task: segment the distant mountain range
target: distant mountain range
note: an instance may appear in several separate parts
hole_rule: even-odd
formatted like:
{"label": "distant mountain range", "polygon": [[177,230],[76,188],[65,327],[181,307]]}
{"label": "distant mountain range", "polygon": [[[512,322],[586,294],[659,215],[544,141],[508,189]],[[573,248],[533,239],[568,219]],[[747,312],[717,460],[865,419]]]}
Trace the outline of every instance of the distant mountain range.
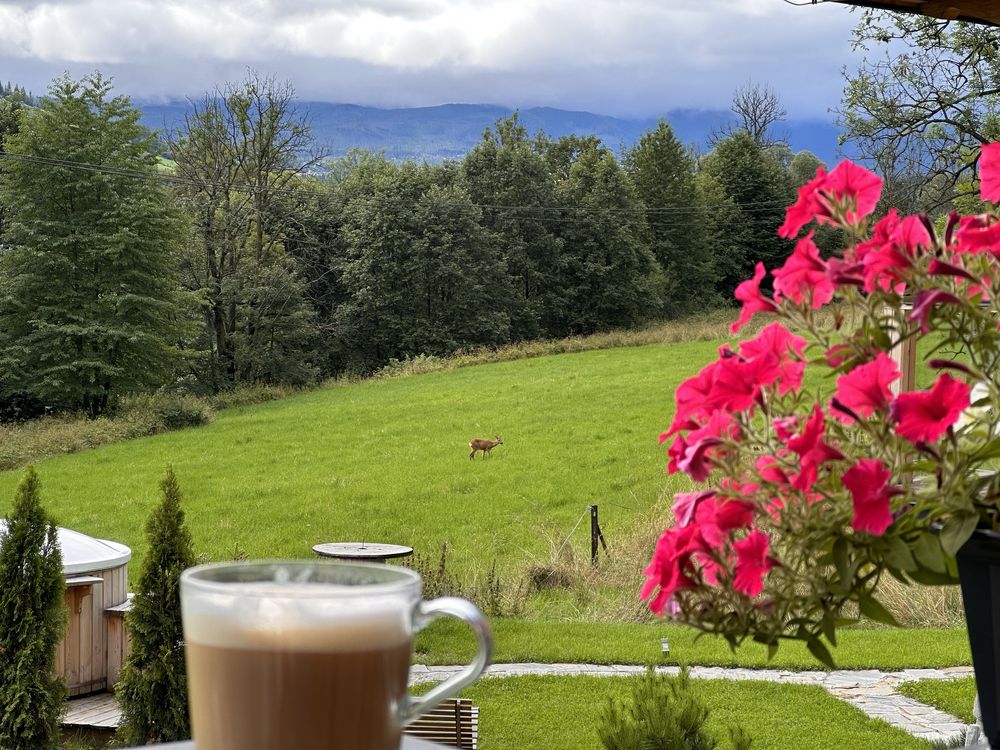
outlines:
{"label": "distant mountain range", "polygon": [[[357,105],[302,101],[298,103],[301,111],[307,113],[317,141],[337,157],[353,148],[382,151],[392,160],[425,160],[433,162],[461,158],[481,139],[483,131],[498,119],[508,117],[513,110],[504,106],[469,104],[449,104],[432,107],[385,109]],[[553,139],[570,134],[595,135],[615,151],[633,144],[648,130],[656,125],[657,119],[630,119],[545,107],[519,109],[520,119],[531,134],[541,129]],[[809,150],[831,167],[838,161],[838,130],[831,120],[792,120],[781,123],[777,131],[786,134],[793,151]],[[706,149],[709,135],[732,119],[728,112],[707,110],[674,110],[663,115],[680,139]],[[140,104],[144,112],[143,123],[153,129],[173,129],[180,125],[189,109],[187,102]]]}

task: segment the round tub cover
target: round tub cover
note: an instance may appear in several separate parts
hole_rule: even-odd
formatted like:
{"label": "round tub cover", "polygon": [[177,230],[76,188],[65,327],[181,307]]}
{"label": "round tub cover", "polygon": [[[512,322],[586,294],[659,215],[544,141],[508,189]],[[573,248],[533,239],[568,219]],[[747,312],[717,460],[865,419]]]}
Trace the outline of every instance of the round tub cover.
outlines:
{"label": "round tub cover", "polygon": [[[129,547],[116,542],[94,538],[74,530],[59,527],[57,531],[59,544],[62,555],[64,576],[114,568],[125,564],[130,560],[131,552]],[[0,519],[0,540],[6,532],[6,519]]]}

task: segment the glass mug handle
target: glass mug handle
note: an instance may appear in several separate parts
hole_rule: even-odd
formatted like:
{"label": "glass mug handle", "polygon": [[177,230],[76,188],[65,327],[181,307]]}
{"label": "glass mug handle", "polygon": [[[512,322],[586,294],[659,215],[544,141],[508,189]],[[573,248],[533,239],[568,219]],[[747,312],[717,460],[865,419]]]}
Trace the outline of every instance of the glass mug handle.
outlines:
{"label": "glass mug handle", "polygon": [[402,712],[402,723],[406,725],[433,708],[439,702],[453,695],[475,681],[487,667],[491,658],[493,645],[492,633],[488,621],[478,608],[466,600],[455,597],[442,597],[429,601],[422,601],[418,604],[414,614],[414,629],[418,632],[435,620],[443,616],[451,616],[466,622],[474,631],[478,644],[478,650],[474,660],[461,671],[437,685],[422,696],[409,696]]}

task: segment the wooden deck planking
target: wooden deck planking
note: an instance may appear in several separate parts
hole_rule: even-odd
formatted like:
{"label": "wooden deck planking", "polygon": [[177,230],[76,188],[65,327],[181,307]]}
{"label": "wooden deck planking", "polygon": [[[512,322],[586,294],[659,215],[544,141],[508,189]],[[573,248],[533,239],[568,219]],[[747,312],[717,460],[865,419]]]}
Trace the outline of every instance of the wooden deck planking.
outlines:
{"label": "wooden deck planking", "polygon": [[63,726],[72,727],[96,727],[113,728],[118,726],[121,716],[121,712],[113,694],[103,693],[82,698],[73,699],[68,701],[61,722]]}

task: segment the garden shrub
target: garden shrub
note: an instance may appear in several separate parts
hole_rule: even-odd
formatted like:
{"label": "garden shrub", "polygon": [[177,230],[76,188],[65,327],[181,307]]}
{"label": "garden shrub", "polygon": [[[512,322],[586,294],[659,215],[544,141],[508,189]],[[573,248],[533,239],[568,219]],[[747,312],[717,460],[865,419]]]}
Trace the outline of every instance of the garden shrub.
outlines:
{"label": "garden shrub", "polygon": [[213,409],[205,400],[196,396],[159,391],[155,393],[136,394],[122,399],[116,411],[120,418],[137,422],[149,421],[156,426],[153,432],[159,432],[203,425],[209,423],[214,417]]}
{"label": "garden shrub", "polygon": [[33,468],[29,468],[16,493],[13,510],[8,517],[6,530],[0,537],[0,748],[7,750],[51,750],[59,746],[59,720],[66,691],[65,681],[56,671],[56,647],[64,636],[67,613],[64,598],[65,585],[56,527],[41,505],[38,478]]}
{"label": "garden shrub", "polygon": [[[715,750],[719,745],[717,738],[704,727],[710,713],[708,707],[692,690],[688,670],[682,669],[679,675],[658,674],[650,667],[645,674],[632,679],[630,702],[619,701],[612,698],[601,716],[597,732],[605,750]],[[751,742],[741,727],[730,727],[729,738],[733,750],[749,750]]]}
{"label": "garden shrub", "polygon": [[259,404],[284,398],[300,390],[291,386],[260,384],[251,384],[234,387],[206,398],[212,409],[218,410]]}
{"label": "garden shrub", "polygon": [[132,646],[115,694],[123,711],[117,739],[127,745],[186,740],[190,738],[184,649],[180,602],[180,576],[183,570],[196,564],[190,533],[185,526],[179,487],[173,469],[169,468],[161,485],[162,501],[150,517],[146,527],[149,550],[144,560],[132,609],[125,618]]}

